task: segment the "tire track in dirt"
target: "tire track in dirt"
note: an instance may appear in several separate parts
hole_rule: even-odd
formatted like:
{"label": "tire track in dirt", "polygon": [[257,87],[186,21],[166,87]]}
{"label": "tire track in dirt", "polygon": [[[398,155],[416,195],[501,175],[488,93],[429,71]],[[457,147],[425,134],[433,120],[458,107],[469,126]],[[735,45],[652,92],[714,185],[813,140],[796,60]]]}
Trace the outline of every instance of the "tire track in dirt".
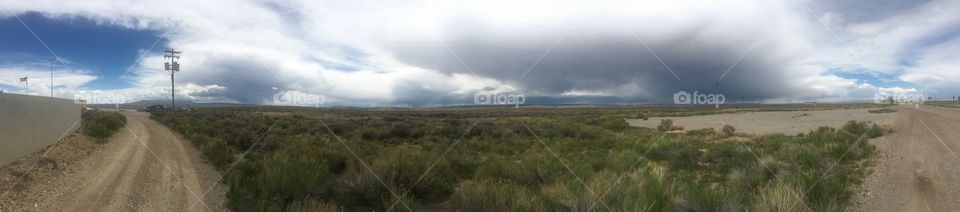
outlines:
{"label": "tire track in dirt", "polygon": [[[204,163],[200,154],[192,145],[164,126],[150,119],[148,114],[137,112],[122,112],[127,118],[127,126],[102,147],[75,164],[82,167],[80,172],[59,176],[49,182],[56,185],[57,191],[46,192],[34,202],[14,211],[34,210],[45,211],[225,211],[225,187],[217,181],[220,177],[213,167]],[[200,193],[212,187],[212,191],[201,199]],[[199,202],[196,207],[189,207]]]}

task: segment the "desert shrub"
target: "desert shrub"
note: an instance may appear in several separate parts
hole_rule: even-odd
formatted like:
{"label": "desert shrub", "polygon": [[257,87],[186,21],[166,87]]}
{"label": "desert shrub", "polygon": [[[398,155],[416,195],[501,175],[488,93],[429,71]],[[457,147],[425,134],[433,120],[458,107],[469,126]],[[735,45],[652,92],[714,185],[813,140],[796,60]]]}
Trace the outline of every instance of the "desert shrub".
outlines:
{"label": "desert shrub", "polygon": [[[658,129],[625,127],[624,118],[639,113],[652,116],[714,114],[714,110],[581,109],[469,109],[399,110],[337,109],[269,109],[295,115],[278,115],[247,108],[233,108],[157,113],[152,118],[183,134],[215,165],[224,171],[235,164],[223,181],[231,188],[227,194],[229,208],[240,211],[329,210],[362,211],[467,211],[490,210],[515,211],[576,211],[591,210],[638,211],[809,210],[842,210],[856,187],[868,173],[865,160],[874,154],[874,148],[865,138],[881,135],[890,130],[872,124],[856,122],[840,129],[825,127],[799,135],[750,136],[748,142],[725,139],[712,129],[693,130],[683,134],[668,134],[664,132],[681,128],[666,118]],[[809,195],[798,199],[786,199],[791,195],[810,190]],[[804,206],[793,206],[800,200]],[[247,149],[249,153],[237,161]]]}
{"label": "desert shrub", "polygon": [[716,132],[713,128],[703,128],[701,129],[691,130],[687,132],[688,134],[689,135],[698,137],[702,137],[711,136],[717,133]]}
{"label": "desert shrub", "polygon": [[654,160],[663,161],[668,164],[668,166],[674,169],[685,170],[695,170],[700,169],[701,165],[698,162],[705,152],[700,151],[699,146],[703,145],[702,141],[696,140],[687,140],[667,138],[663,138],[664,140],[657,146],[652,149],[646,156]]}
{"label": "desert shrub", "polygon": [[758,192],[754,198],[756,199],[753,209],[756,211],[771,211],[794,212],[801,212],[812,211],[806,205],[806,204],[802,198],[802,191],[786,184],[778,184],[769,187],[765,187],[759,192]]}
{"label": "desert shrub", "polygon": [[874,138],[879,137],[885,134],[890,131],[890,130],[871,122],[867,121],[855,121],[851,120],[841,128],[844,130],[859,137]]}
{"label": "desert shrub", "polygon": [[487,179],[508,182],[525,185],[535,185],[541,183],[539,178],[537,175],[537,168],[529,169],[525,167],[518,161],[510,161],[506,159],[496,158],[491,158],[480,164],[475,173],[475,179]]}
{"label": "desert shrub", "polygon": [[541,189],[542,194],[546,200],[547,206],[551,211],[588,211],[592,210],[603,211],[674,211],[674,199],[672,195],[673,190],[664,180],[662,170],[658,171],[649,167],[640,167],[629,172],[622,174],[604,171],[595,175],[587,181],[582,183],[573,179],[552,184]]}
{"label": "desert shrub", "polygon": [[215,140],[204,142],[200,147],[201,151],[205,158],[209,161],[216,166],[222,166],[230,164],[234,161],[234,151],[227,145],[225,141],[217,139],[213,139]]}
{"label": "desert shrub", "polygon": [[681,211],[740,211],[741,200],[740,199],[740,194],[741,193],[729,190],[724,186],[719,186],[699,185],[687,182],[688,183],[679,183],[678,206]]}
{"label": "desert shrub", "polygon": [[460,183],[455,194],[450,199],[449,203],[455,211],[546,211],[542,198],[534,192],[524,187],[509,183],[486,180],[477,181],[469,180]]}
{"label": "desert shrub", "polygon": [[[306,141],[293,141],[294,144],[277,151],[257,161],[245,162],[237,165],[236,170],[228,180],[231,188],[228,194],[231,198],[231,205],[239,209],[252,209],[266,207],[291,208],[306,208],[320,206],[316,197],[334,197],[334,185],[339,174],[343,172],[347,165],[346,158],[337,151],[311,144]],[[260,202],[261,200],[276,204],[272,205]],[[247,201],[232,201],[235,199],[244,199]],[[221,141],[212,143],[225,143]]]}
{"label": "desert shrub", "polygon": [[448,198],[453,193],[453,187],[457,181],[457,174],[449,161],[439,159],[437,155],[433,155],[418,146],[403,144],[379,153],[369,164],[369,170],[361,165],[351,166],[341,178],[343,182],[339,192],[345,202],[371,207],[370,209],[381,211],[392,207],[394,209],[403,208],[394,195],[400,196],[406,194],[403,201],[408,206],[414,207],[420,203],[435,203]]}
{"label": "desert shrub", "polygon": [[657,129],[660,131],[669,131],[673,129],[673,120],[671,119],[662,119],[660,122],[660,124]]}
{"label": "desert shrub", "polygon": [[117,112],[88,111],[84,111],[81,115],[82,120],[82,124],[81,128],[83,133],[94,138],[99,142],[103,142],[105,141],[117,132],[126,124],[126,117]]}
{"label": "desert shrub", "polygon": [[649,118],[646,113],[641,112],[639,113],[635,113],[633,116],[634,119],[641,119],[646,121]]}
{"label": "desert shrub", "polygon": [[723,133],[727,136],[734,136],[736,132],[736,128],[730,125],[724,125],[722,129]]}
{"label": "desert shrub", "polygon": [[674,201],[673,194],[674,190],[670,184],[666,182],[663,169],[655,167],[648,167],[643,169],[639,169],[626,173],[621,180],[620,184],[608,192],[606,201],[614,210],[627,211],[674,211]]}
{"label": "desert shrub", "polygon": [[866,134],[871,128],[868,122],[862,121],[857,121],[851,120],[841,128],[845,130],[850,133],[854,134],[858,136]]}
{"label": "desert shrub", "polygon": [[802,189],[804,200],[809,206],[816,211],[842,211],[842,202],[848,201],[852,194],[849,187],[854,183],[845,180],[845,176],[840,176],[841,171],[828,172],[815,170],[801,170],[789,179],[791,183]]}
{"label": "desert shrub", "polygon": [[880,114],[885,113],[890,113],[897,112],[897,110],[896,109],[888,108],[884,108],[880,109],[868,110],[869,113],[876,113]]}
{"label": "desert shrub", "polygon": [[427,152],[418,146],[408,145],[401,145],[390,149],[377,158],[371,165],[374,171],[379,175],[391,186],[402,189],[401,191],[410,190],[409,195],[420,201],[435,202],[446,198],[451,194],[456,178],[449,162]]}
{"label": "desert shrub", "polygon": [[617,131],[629,128],[629,124],[622,117],[610,116],[589,116],[581,119],[583,124],[597,126],[601,127],[605,129]]}
{"label": "desert shrub", "polygon": [[319,211],[326,212],[335,212],[344,211],[339,206],[334,203],[318,201],[314,200],[308,200],[304,201],[297,201],[290,204],[282,211],[297,212],[315,212]]}
{"label": "desert shrub", "polygon": [[575,179],[556,182],[545,187],[540,191],[545,197],[547,201],[548,207],[557,209],[559,211],[586,211],[597,203],[599,203],[597,199],[600,195],[595,193],[595,191],[588,191],[588,188]]}

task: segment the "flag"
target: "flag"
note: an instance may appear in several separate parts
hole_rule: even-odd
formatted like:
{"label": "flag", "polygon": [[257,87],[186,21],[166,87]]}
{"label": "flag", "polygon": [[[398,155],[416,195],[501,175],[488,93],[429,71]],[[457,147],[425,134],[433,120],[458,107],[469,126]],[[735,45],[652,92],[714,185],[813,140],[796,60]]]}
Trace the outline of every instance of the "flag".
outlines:
{"label": "flag", "polygon": [[23,77],[18,79],[20,80],[18,81],[22,82],[26,82],[27,81],[27,77]]}

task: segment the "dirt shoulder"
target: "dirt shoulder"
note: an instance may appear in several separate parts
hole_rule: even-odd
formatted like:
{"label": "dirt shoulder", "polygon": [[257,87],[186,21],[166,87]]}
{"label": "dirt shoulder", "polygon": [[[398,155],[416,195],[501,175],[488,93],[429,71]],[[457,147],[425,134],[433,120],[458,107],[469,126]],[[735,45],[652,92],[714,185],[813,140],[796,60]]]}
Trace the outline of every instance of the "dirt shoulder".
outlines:
{"label": "dirt shoulder", "polygon": [[957,154],[960,149],[960,117],[960,111],[924,106],[917,108],[902,105],[895,125],[897,133],[871,141],[878,147],[878,155],[873,174],[868,177],[863,186],[863,190],[855,200],[854,211],[954,211],[960,207],[960,182],[956,176],[960,176],[960,158]]}
{"label": "dirt shoulder", "polygon": [[[218,182],[220,175],[213,167],[204,163],[201,155],[186,141],[165,127],[151,120],[146,113],[125,112],[129,123],[106,144],[96,144],[84,136],[72,135],[59,143],[48,148],[49,152],[44,157],[38,152],[2,169],[3,177],[0,182],[0,189],[9,190],[0,200],[0,211],[21,211],[28,210],[51,211],[225,211],[225,187]],[[19,183],[14,184],[23,173],[30,175]]]}
{"label": "dirt shoulder", "polygon": [[750,134],[766,134],[781,133],[789,135],[800,133],[806,133],[821,126],[841,127],[850,120],[869,121],[883,125],[893,124],[896,119],[897,113],[869,113],[867,109],[852,109],[848,110],[791,111],[763,112],[758,112],[681,117],[654,117],[647,120],[637,119],[631,119],[627,121],[631,126],[640,127],[655,128],[660,125],[660,119],[673,119],[673,126],[681,126],[688,130],[693,130],[705,128],[713,128],[719,131],[725,125],[732,125],[740,132]]}

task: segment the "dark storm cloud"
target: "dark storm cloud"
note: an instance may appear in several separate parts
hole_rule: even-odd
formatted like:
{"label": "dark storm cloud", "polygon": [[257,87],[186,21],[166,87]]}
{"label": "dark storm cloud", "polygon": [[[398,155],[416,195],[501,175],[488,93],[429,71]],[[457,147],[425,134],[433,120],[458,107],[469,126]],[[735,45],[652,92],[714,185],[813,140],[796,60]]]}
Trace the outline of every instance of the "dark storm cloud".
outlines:
{"label": "dark storm cloud", "polygon": [[[178,74],[178,87],[186,97],[259,104],[271,102],[274,94],[285,92],[327,97],[327,105],[407,105],[414,106],[471,104],[475,92],[518,92],[527,96],[530,103],[630,103],[669,102],[676,91],[721,92],[730,101],[747,101],[825,99],[872,95],[864,89],[876,88],[829,72],[850,67],[849,72],[907,69],[900,77],[912,82],[936,83],[955,73],[938,73],[941,51],[956,34],[955,1],[834,1],[754,0],[730,2],[685,0],[669,1],[619,1],[615,0],[579,1],[411,1],[364,4],[347,3],[334,7],[310,1],[260,2],[213,0],[175,2],[182,7],[175,11],[153,10],[168,3],[144,2],[75,2],[49,7],[29,1],[13,1],[7,4],[12,14],[36,11],[61,18],[88,17],[106,25],[137,29],[154,29],[173,32],[161,36],[170,41],[156,48],[187,48],[185,71]],[[132,87],[114,91],[149,99],[169,84],[168,78],[154,72],[163,59],[161,54],[150,54],[133,69]],[[662,63],[646,47],[660,56]]]}
{"label": "dark storm cloud", "polygon": [[[768,37],[763,39],[721,80],[722,76],[764,31],[751,30],[741,31],[731,31],[726,34],[714,34],[697,29],[674,33],[674,37],[649,39],[646,43],[663,61],[670,69],[661,63],[627,30],[595,32],[591,31],[572,31],[552,33],[504,32],[493,26],[486,28],[480,24],[470,24],[470,28],[459,28],[450,31],[446,45],[476,74],[484,77],[493,78],[520,88],[520,92],[530,95],[554,96],[571,91],[596,91],[609,93],[616,98],[607,98],[603,101],[618,101],[631,102],[644,101],[669,102],[674,92],[682,90],[687,91],[714,92],[719,81],[720,92],[731,98],[746,100],[774,98],[793,93],[798,90],[785,73],[783,64],[788,61],[783,48],[776,43],[778,39]],[[395,45],[391,48],[401,60],[410,64],[449,73],[471,74],[443,44],[438,42],[418,45]],[[633,92],[619,88],[632,83],[637,84],[638,91]],[[542,59],[531,69],[532,64],[542,55]],[[558,98],[575,102],[577,98]],[[641,37],[646,33],[638,30],[637,35]],[[549,53],[544,53],[556,42]]]}
{"label": "dark storm cloud", "polygon": [[276,67],[268,63],[247,57],[235,56],[224,56],[211,59],[206,61],[202,64],[197,64],[197,67],[204,67],[204,70],[194,70],[187,72],[181,72],[178,79],[179,83],[191,83],[199,85],[216,85],[224,87],[226,89],[219,90],[199,92],[195,94],[204,97],[211,96],[221,96],[225,100],[230,100],[245,103],[261,104],[271,101],[273,96],[277,91],[273,87],[284,88],[287,84],[281,81],[276,74]]}
{"label": "dark storm cloud", "polygon": [[459,105],[472,103],[472,96],[469,96],[452,94],[446,91],[431,89],[415,82],[405,82],[394,88],[393,95],[399,97],[392,103],[398,106],[432,106],[455,105]]}

